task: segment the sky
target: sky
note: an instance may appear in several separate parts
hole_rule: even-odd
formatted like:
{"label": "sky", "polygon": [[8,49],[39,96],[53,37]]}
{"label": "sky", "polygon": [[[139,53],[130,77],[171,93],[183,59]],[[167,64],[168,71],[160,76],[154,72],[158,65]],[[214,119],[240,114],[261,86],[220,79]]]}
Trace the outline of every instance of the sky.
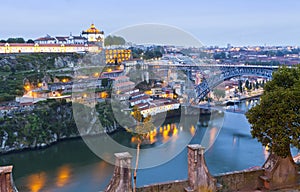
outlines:
{"label": "sky", "polygon": [[181,30],[190,35],[206,46],[225,46],[229,43],[234,46],[263,45],[293,45],[300,46],[300,0],[0,0],[1,19],[0,20],[0,39],[6,39],[9,37],[22,37],[26,39],[34,39],[44,36],[48,34],[52,36],[65,35],[79,35],[81,31],[87,29],[91,23],[95,24],[97,28],[104,31],[106,35],[120,31],[132,26],[151,24],[166,25]]}

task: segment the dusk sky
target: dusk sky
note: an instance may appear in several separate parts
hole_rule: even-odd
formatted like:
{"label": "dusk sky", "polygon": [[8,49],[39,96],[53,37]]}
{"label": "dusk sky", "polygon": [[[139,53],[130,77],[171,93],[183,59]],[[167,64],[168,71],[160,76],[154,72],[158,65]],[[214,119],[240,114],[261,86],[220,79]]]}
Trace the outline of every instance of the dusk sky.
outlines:
{"label": "dusk sky", "polygon": [[191,34],[205,45],[209,46],[213,45],[226,46],[228,42],[235,46],[248,45],[300,45],[300,0],[294,0],[205,0],[125,0],[12,0],[1,0],[0,39],[6,39],[9,37],[21,37],[34,39],[48,34],[53,36],[62,35],[69,35],[71,31],[73,35],[79,35],[81,31],[88,28],[92,22],[101,30],[104,30],[106,35],[129,26],[147,23],[152,23],[170,25],[181,29]]}

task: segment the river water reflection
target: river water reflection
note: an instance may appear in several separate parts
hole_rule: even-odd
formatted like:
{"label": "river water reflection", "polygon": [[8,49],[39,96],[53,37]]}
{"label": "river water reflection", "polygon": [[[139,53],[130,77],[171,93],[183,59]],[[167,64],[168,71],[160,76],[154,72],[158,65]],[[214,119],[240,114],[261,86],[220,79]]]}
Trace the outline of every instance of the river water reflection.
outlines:
{"label": "river water reflection", "polygon": [[[158,161],[169,153],[176,150],[184,137],[195,135],[189,143],[207,143],[210,148],[206,151],[205,155],[209,170],[212,174],[216,174],[231,171],[240,170],[255,166],[261,166],[268,155],[265,149],[256,140],[251,137],[249,123],[243,114],[224,112],[226,113],[217,113],[213,120],[207,116],[202,116],[198,122],[186,128],[182,127],[177,118],[171,119],[159,128],[152,139],[156,141],[154,144],[144,146],[145,148],[158,147],[165,149],[158,152],[141,153],[140,164],[146,164],[154,161]],[[42,150],[24,152],[5,155],[1,156],[1,165],[14,164],[13,178],[19,191],[30,191],[34,192],[43,191],[73,191],[102,191],[108,183],[113,173],[114,166],[102,160],[92,152],[89,149],[81,139],[75,139],[62,142]],[[155,167],[139,170],[137,180],[138,186],[154,183],[187,178],[187,151],[185,146],[183,151],[179,151],[177,155],[169,161],[165,163]],[[123,144],[135,148],[130,135],[123,130],[112,135],[113,138]],[[221,127],[218,121],[222,121]]]}

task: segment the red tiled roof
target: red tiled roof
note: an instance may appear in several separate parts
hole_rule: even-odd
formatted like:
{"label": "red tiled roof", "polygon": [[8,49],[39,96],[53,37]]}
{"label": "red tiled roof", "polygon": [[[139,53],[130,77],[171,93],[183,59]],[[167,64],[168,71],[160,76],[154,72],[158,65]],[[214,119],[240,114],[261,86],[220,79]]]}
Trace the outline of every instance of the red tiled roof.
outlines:
{"label": "red tiled roof", "polygon": [[144,96],[133,99],[130,100],[130,102],[135,102],[141,100],[145,100],[150,99],[150,96],[146,95]]}
{"label": "red tiled roof", "polygon": [[66,39],[69,37],[57,37],[55,38],[59,41],[68,41]]}
{"label": "red tiled roof", "polygon": [[134,97],[140,95],[144,95],[144,93],[142,92],[135,92],[137,93],[133,93],[129,96]]}
{"label": "red tiled roof", "polygon": [[[32,43],[9,43],[9,46],[12,47],[21,46],[19,47],[23,46],[21,47],[28,47],[36,45]],[[2,45],[5,46],[5,44]],[[1,47],[1,43],[0,45]]]}
{"label": "red tiled roof", "polygon": [[51,37],[42,37],[35,40],[36,41],[42,41],[55,40],[55,38]]}
{"label": "red tiled roof", "polygon": [[134,105],[136,106],[140,109],[141,108],[147,108],[145,107],[149,108],[149,104],[147,103],[142,103]]}
{"label": "red tiled roof", "polygon": [[125,86],[134,85],[134,83],[130,81],[126,82],[124,82],[115,84],[114,83],[113,88],[121,87]]}

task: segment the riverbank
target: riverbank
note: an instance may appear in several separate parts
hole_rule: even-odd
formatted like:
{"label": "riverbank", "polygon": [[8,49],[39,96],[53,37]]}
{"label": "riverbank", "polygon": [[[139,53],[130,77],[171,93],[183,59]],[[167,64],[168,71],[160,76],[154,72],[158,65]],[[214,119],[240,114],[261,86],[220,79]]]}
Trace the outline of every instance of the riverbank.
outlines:
{"label": "riverbank", "polygon": [[0,154],[2,155],[15,154],[24,152],[29,151],[36,151],[45,149],[51,147],[60,143],[69,141],[81,139],[83,137],[97,137],[105,134],[109,134],[109,135],[113,134],[119,130],[124,130],[124,129],[120,127],[118,128],[117,128],[108,133],[103,132],[95,134],[81,135],[74,136],[61,138],[59,140],[53,141],[47,144],[41,144],[37,146],[24,146],[23,148],[13,149],[15,148],[4,149],[6,150],[0,149]]}
{"label": "riverbank", "polygon": [[[18,147],[19,148],[6,146],[5,148],[0,148],[0,154],[2,155],[6,154],[19,153],[27,151],[32,151],[44,149],[48,148],[61,142],[77,139],[84,137],[95,137],[100,136],[106,134],[112,135],[116,132],[125,130],[123,127],[119,126],[111,126],[109,127],[105,127],[104,126],[103,131],[97,133],[80,135],[76,135],[66,136],[62,137],[57,140],[51,140],[47,143],[38,143],[37,142],[35,146],[25,145],[20,146]],[[169,119],[177,117],[181,115],[181,109],[177,109],[177,110],[168,111],[166,115],[167,116],[161,116],[163,115],[159,114],[155,116],[154,117],[156,121],[163,120],[167,121]],[[52,137],[56,138],[55,136]]]}

